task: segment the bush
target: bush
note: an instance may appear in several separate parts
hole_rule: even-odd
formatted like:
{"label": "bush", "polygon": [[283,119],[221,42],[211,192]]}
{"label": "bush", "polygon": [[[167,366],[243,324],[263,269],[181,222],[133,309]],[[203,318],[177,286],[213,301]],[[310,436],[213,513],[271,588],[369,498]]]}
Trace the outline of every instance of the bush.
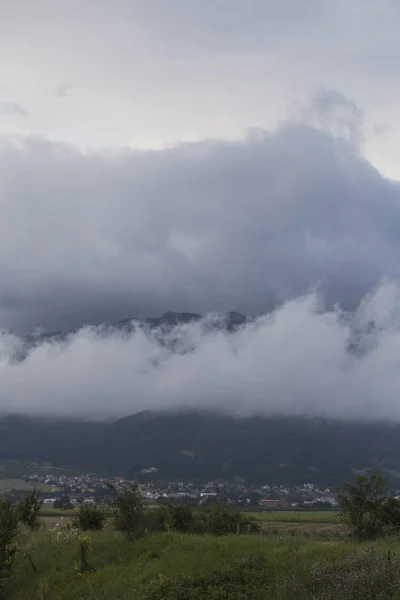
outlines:
{"label": "bush", "polygon": [[131,485],[116,498],[114,510],[114,526],[116,530],[124,533],[128,540],[132,540],[144,534],[147,529],[145,515],[143,509],[143,503],[142,498],[138,490],[136,485]]}
{"label": "bush", "polygon": [[194,517],[193,512],[189,506],[183,505],[173,505],[165,508],[164,523],[166,529],[171,529],[183,533],[187,533],[193,530],[194,521]]}
{"label": "bush", "polygon": [[76,517],[74,521],[74,525],[80,529],[84,531],[89,530],[96,530],[98,531],[103,529],[104,525],[107,515],[105,508],[101,506],[95,504],[87,503],[83,502],[80,506]]}
{"label": "bush", "polygon": [[194,525],[196,533],[206,533],[219,536],[235,533],[239,534],[246,533],[259,533],[260,527],[255,519],[247,519],[237,509],[218,504],[215,504],[199,512],[196,518]]}
{"label": "bush", "polygon": [[368,476],[358,476],[354,483],[347,483],[343,484],[338,494],[338,498],[342,511],[341,518],[349,527],[353,536],[360,540],[373,540],[390,533],[397,533],[400,529],[400,500],[388,497],[389,489],[389,482],[378,473]]}
{"label": "bush", "polygon": [[19,520],[19,513],[17,508],[13,506],[11,499],[7,496],[0,498],[0,595],[3,590],[1,589],[4,584],[11,575],[13,564],[17,550],[17,539]]}
{"label": "bush", "polygon": [[28,492],[18,505],[18,509],[19,517],[20,521],[25,525],[32,531],[38,530],[40,526],[39,515],[43,503],[40,499],[40,494],[37,490],[33,490]]}

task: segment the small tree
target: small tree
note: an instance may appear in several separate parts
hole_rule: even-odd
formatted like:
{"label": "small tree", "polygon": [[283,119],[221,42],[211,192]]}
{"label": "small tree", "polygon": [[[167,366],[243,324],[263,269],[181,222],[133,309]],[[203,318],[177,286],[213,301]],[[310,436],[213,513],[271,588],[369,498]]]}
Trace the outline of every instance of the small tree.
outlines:
{"label": "small tree", "polygon": [[237,509],[219,504],[213,504],[199,513],[197,517],[197,526],[200,533],[209,533],[217,536],[230,534],[231,533],[240,533],[244,523],[243,515]]}
{"label": "small tree", "polygon": [[[353,535],[360,540],[372,540],[387,533],[391,525],[391,520],[395,512],[393,503],[388,501],[388,495],[390,482],[383,478],[380,473],[375,473],[369,476],[358,476],[353,483],[347,482],[342,485],[337,497],[342,510],[342,519],[349,527]],[[400,517],[396,517],[400,521]]]}
{"label": "small tree", "polygon": [[114,526],[117,531],[123,532],[128,539],[132,540],[143,534],[145,529],[144,520],[143,503],[142,498],[138,490],[137,485],[132,484],[116,498],[114,510]]}
{"label": "small tree", "polygon": [[40,498],[40,492],[36,490],[31,490],[33,491],[28,492],[25,496],[20,502],[17,507],[20,521],[25,525],[32,531],[38,530],[40,526],[39,515],[41,508],[43,503]]}
{"label": "small tree", "polygon": [[83,502],[80,506],[75,522],[76,526],[77,526],[84,531],[89,530],[102,530],[107,516],[106,511],[104,507],[89,503]]}
{"label": "small tree", "polygon": [[178,531],[182,533],[186,533],[192,530],[194,523],[194,517],[192,509],[186,505],[172,505],[168,506],[163,506],[159,508],[157,512],[159,516],[161,516],[163,523],[165,529]]}
{"label": "small tree", "polygon": [[13,564],[17,550],[17,539],[19,520],[19,514],[17,508],[13,506],[12,502],[9,496],[0,497],[0,598],[2,593],[2,587],[11,575]]}

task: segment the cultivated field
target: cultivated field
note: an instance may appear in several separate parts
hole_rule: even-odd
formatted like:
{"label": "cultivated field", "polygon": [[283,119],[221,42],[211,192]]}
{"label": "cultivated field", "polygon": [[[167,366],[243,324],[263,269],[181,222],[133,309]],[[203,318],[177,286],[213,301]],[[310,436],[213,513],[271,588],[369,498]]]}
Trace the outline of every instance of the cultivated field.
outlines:
{"label": "cultivated field", "polygon": [[255,517],[263,521],[285,522],[296,523],[339,523],[340,521],[339,517],[340,513],[339,511],[324,511],[270,511],[250,512],[244,513],[249,517]]}

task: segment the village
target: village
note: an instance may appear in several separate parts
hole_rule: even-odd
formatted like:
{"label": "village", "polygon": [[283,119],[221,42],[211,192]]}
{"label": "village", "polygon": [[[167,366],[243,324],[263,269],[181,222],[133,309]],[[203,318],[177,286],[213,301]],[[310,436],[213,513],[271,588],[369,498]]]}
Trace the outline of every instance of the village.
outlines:
{"label": "village", "polygon": [[[235,506],[250,509],[278,510],[308,508],[332,509],[338,505],[334,490],[309,483],[293,486],[287,486],[269,483],[258,486],[252,485],[238,477],[230,481],[219,480],[206,482],[174,481],[163,482],[157,480],[157,467],[144,468],[135,482],[120,476],[110,479],[91,474],[85,474],[70,476],[51,473],[23,474],[22,479],[28,487],[40,489],[44,506],[58,508],[74,508],[83,502],[102,503],[111,503],[119,492],[131,484],[137,484],[144,502],[149,504],[172,503],[183,503],[192,506],[200,506],[209,503],[222,501]],[[14,488],[11,493],[16,500],[24,493],[20,490]]]}

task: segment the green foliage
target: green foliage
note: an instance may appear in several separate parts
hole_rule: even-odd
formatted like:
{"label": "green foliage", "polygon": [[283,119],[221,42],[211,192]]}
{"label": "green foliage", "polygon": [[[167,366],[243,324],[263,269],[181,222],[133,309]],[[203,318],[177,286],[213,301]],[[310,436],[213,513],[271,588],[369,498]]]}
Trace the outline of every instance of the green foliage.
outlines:
{"label": "green foliage", "polygon": [[7,600],[29,600],[38,598],[38,591],[42,582],[46,582],[39,600],[127,600],[133,598],[140,600],[384,600],[399,598],[400,582],[400,563],[395,551],[400,549],[398,539],[382,540],[373,545],[351,541],[329,542],[312,539],[262,536],[197,536],[163,532],[140,538],[132,543],[116,532],[94,532],[90,534],[91,553],[85,555],[85,571],[80,570],[80,545],[75,573],[70,559],[77,555],[77,541],[75,536],[59,544],[54,542],[48,533],[41,531],[33,536],[32,556],[39,572],[34,574],[29,564],[22,556],[15,566],[16,575],[7,584]]}
{"label": "green foliage", "polygon": [[233,560],[226,564],[219,565],[210,569],[208,573],[187,577],[177,581],[164,576],[159,578],[158,584],[149,596],[150,600],[174,600],[178,598],[187,600],[206,599],[216,600],[235,599],[262,599],[269,598],[273,587],[270,580],[266,575],[267,567],[266,558],[261,554],[255,553]]}
{"label": "green foliage", "polygon": [[342,519],[348,526],[355,537],[360,540],[373,540],[390,533],[394,533],[400,530],[400,502],[395,499],[389,499],[388,495],[390,482],[383,478],[380,473],[375,473],[369,476],[358,476],[354,483],[348,482],[343,484],[338,494],[338,498],[342,511]]}
{"label": "green foliage", "polygon": [[32,531],[36,531],[40,527],[40,523],[39,516],[43,503],[40,498],[40,492],[36,490],[32,490],[26,494],[23,499],[19,502],[18,506],[19,518],[21,522],[25,525]]}
{"label": "green foliage", "polygon": [[91,568],[88,561],[88,557],[91,546],[90,538],[87,536],[78,536],[79,558],[79,563],[76,567],[76,571],[78,574],[82,574],[86,572],[91,570]]}
{"label": "green foliage", "polygon": [[188,506],[184,505],[172,505],[174,506],[163,507],[159,510],[164,512],[164,524],[166,529],[177,531],[183,533],[187,533],[193,530],[194,522],[194,517],[192,509]]}
{"label": "green foliage", "polygon": [[0,498],[0,596],[2,591],[2,587],[7,580],[11,575],[15,556],[18,548],[17,543],[17,539],[19,520],[19,511],[13,505],[10,497],[6,496]]}
{"label": "green foliage", "polygon": [[195,528],[195,532],[200,533],[205,533],[219,536],[235,533],[258,533],[260,529],[256,519],[246,518],[241,512],[234,508],[219,504],[214,504],[198,512],[196,516]]}
{"label": "green foliage", "polygon": [[189,506],[183,505],[177,505],[163,506],[153,512],[155,519],[154,518],[155,529],[160,529],[160,523],[162,530],[173,531],[182,533],[221,535],[226,535],[230,533],[260,533],[260,522],[254,517],[247,518],[236,509],[224,505],[214,504],[206,507],[199,511],[193,511]]}
{"label": "green foliage", "polygon": [[400,563],[398,557],[389,551],[386,555],[375,551],[373,547],[368,546],[342,560],[328,565],[316,565],[311,569],[314,597],[329,600],[380,600],[394,598],[399,598],[400,586]]}
{"label": "green foliage", "polygon": [[114,510],[114,526],[117,531],[123,532],[127,539],[132,540],[144,534],[146,530],[146,526],[143,507],[143,501],[136,485],[131,485],[116,498]]}
{"label": "green foliage", "polygon": [[107,516],[107,512],[105,508],[101,506],[95,504],[87,503],[83,502],[80,506],[76,517],[74,521],[74,525],[80,529],[84,531],[91,530],[102,530],[104,526]]}

